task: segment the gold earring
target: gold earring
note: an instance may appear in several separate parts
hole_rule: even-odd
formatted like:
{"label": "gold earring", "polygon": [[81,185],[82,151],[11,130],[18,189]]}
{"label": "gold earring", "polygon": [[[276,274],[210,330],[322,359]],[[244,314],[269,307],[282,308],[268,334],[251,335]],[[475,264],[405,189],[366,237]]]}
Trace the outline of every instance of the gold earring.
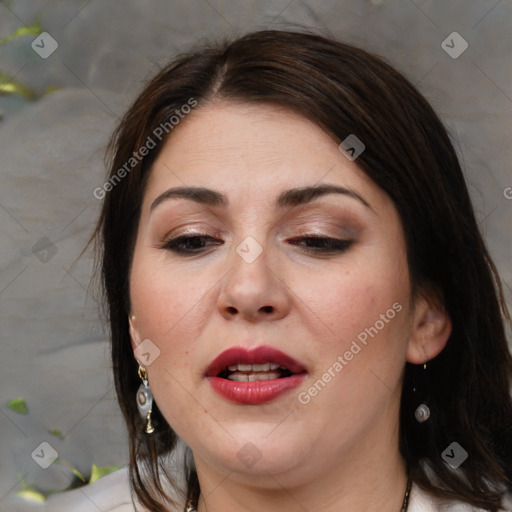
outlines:
{"label": "gold earring", "polygon": [[149,385],[147,373],[146,369],[139,365],[138,374],[142,382],[137,391],[136,397],[137,405],[140,414],[146,421],[145,434],[152,434],[154,430],[151,420],[153,397]]}

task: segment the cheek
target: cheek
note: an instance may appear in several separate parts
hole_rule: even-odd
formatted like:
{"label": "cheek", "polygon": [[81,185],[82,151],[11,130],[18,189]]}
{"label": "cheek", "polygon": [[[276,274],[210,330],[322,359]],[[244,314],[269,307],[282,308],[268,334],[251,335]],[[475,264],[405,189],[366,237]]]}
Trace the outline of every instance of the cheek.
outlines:
{"label": "cheek", "polygon": [[201,301],[209,287],[203,280],[191,279],[187,272],[172,272],[158,261],[135,257],[130,278],[130,290],[132,309],[137,319],[137,327],[141,341],[148,338],[158,349],[158,355],[147,368],[151,387],[154,398],[164,416],[168,419],[178,417],[182,418],[180,425],[185,424],[185,431],[189,428],[188,421],[195,402],[190,402],[190,397],[184,390],[190,387],[190,376],[193,370],[194,341],[199,336]]}
{"label": "cheek", "polygon": [[156,388],[155,393],[160,389],[173,388],[179,382],[189,381],[194,370],[193,361],[197,360],[199,348],[196,343],[215,306],[212,302],[214,295],[215,283],[218,279],[217,275],[213,276],[182,270],[170,269],[167,263],[143,256],[134,260],[131,276],[130,288],[132,309],[137,319],[137,327],[141,340],[148,339],[158,347],[159,356],[148,369],[149,375]]}
{"label": "cheek", "polygon": [[382,254],[368,261],[359,258],[359,264],[351,266],[349,270],[324,277],[315,289],[315,308],[324,324],[323,333],[310,351],[311,358],[316,359],[313,387],[306,390],[307,396],[301,398],[314,400],[319,410],[331,407],[333,403],[340,405],[340,411],[349,411],[363,421],[363,416],[372,414],[361,411],[361,404],[365,403],[373,413],[387,404],[400,385],[400,378],[405,361],[410,324],[409,297],[410,291],[408,274],[404,258],[395,253],[394,257]]}
{"label": "cheek", "polygon": [[184,269],[183,271],[171,270],[163,258],[147,257],[141,252],[140,256],[135,255],[130,280],[130,295],[133,311],[137,318],[137,322],[141,333],[147,337],[154,336],[157,341],[178,327],[182,318],[186,323],[193,317],[202,297],[208,288],[204,280],[191,277],[193,273]]}
{"label": "cheek", "polygon": [[[379,338],[387,338],[403,328],[405,306],[409,300],[409,282],[407,272],[400,271],[401,265],[382,259],[376,263],[352,265],[349,269],[332,272],[321,275],[316,274],[310,283],[307,279],[301,280],[298,294],[307,298],[304,302],[320,321],[319,337],[333,349],[341,350],[360,334],[363,341],[368,330],[373,333],[376,327],[379,333]],[[379,346],[386,349],[384,340]],[[299,289],[298,281],[295,289]]]}
{"label": "cheek", "polygon": [[[310,351],[310,357],[316,361],[312,378],[299,398],[312,415],[326,419],[329,424],[334,417],[338,426],[334,429],[341,438],[355,425],[368,425],[392,403],[394,396],[399,396],[400,379],[405,361],[409,329],[409,310],[408,279],[400,275],[390,280],[385,274],[368,272],[362,273],[344,274],[317,293],[315,310],[319,311],[326,326],[322,335]],[[323,413],[327,410],[331,411],[327,419]]]}

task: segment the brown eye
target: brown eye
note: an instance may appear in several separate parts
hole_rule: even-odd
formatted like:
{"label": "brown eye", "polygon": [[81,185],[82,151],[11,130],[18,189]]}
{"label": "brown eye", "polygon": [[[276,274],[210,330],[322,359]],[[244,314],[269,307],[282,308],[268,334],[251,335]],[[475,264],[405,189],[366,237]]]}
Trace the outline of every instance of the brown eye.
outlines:
{"label": "brown eye", "polygon": [[[202,252],[207,247],[213,245],[219,245],[223,242],[216,239],[208,235],[200,234],[195,235],[184,235],[176,237],[166,241],[162,248],[168,250],[172,251],[178,254],[196,254]],[[205,243],[211,240],[219,242],[221,243]]]}
{"label": "brown eye", "polygon": [[327,237],[315,236],[305,236],[297,238],[291,240],[293,241],[306,242],[305,249],[313,252],[332,253],[340,253],[345,251],[352,245],[353,241],[351,240],[344,240]]}

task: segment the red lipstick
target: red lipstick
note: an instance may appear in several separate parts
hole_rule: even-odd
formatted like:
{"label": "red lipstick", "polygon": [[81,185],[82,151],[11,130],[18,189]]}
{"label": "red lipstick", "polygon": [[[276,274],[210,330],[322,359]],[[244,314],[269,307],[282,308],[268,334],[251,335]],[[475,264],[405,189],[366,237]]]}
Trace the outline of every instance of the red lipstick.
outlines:
{"label": "red lipstick", "polygon": [[303,381],[307,374],[306,368],[290,356],[270,346],[261,346],[251,349],[240,347],[233,347],[223,352],[213,360],[206,370],[205,375],[215,392],[229,401],[240,404],[249,405],[256,405],[272,401],[288,391],[295,388]]}

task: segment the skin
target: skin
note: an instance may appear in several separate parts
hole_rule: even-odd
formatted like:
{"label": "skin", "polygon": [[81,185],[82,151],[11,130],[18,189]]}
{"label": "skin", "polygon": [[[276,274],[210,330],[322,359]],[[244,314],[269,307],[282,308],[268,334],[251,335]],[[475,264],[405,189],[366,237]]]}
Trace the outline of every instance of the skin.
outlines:
{"label": "skin", "polygon": [[[398,449],[398,417],[402,375],[406,360],[419,365],[436,356],[444,347],[451,330],[450,320],[426,295],[412,301],[404,238],[399,216],[390,198],[339,151],[337,143],[312,122],[288,110],[267,105],[246,105],[215,102],[197,109],[175,128],[153,167],[144,197],[130,277],[132,348],[149,338],[161,353],[147,368],[152,393],[165,418],[193,452],[202,491],[198,511],[333,511],[397,512],[401,507],[408,477]],[[296,389],[267,404],[255,406],[232,404],[215,393],[203,375],[207,366],[222,351],[236,345],[253,346],[269,343],[300,361],[309,370],[306,380]],[[328,183],[349,188],[363,198],[369,206],[348,195],[328,194],[299,207],[280,209],[273,203],[280,192],[291,188]],[[163,200],[151,213],[150,206],[167,189],[179,186],[202,186],[223,192],[230,202],[226,208],[198,204],[185,198]],[[162,247],[167,239],[186,233],[210,234],[215,240],[196,255],[182,256]],[[359,334],[377,322],[396,302],[403,308],[347,362],[344,355]],[[314,234],[353,242],[342,252],[323,253],[308,251],[308,243],[298,237]],[[252,264],[242,260],[235,248],[250,235],[264,250]],[[335,376],[305,405],[297,399],[330,369]],[[250,441],[262,457],[249,468],[236,455]],[[331,370],[339,355],[348,363],[339,372]]]}

